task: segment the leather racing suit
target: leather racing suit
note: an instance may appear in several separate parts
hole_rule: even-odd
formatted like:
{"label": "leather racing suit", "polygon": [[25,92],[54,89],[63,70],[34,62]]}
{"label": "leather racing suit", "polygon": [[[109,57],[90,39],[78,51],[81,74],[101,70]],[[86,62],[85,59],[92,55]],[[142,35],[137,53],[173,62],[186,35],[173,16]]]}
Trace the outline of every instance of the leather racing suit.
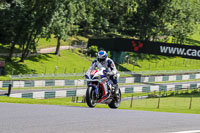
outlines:
{"label": "leather racing suit", "polygon": [[118,87],[118,80],[120,75],[117,71],[116,67],[112,59],[108,58],[104,59],[106,60],[100,62],[96,59],[93,61],[89,69],[88,70],[89,73],[91,70],[96,68],[96,66],[99,70],[100,69],[103,67],[107,70],[107,75],[111,76],[110,77],[110,81],[111,79],[113,83],[113,87],[115,88],[115,91]]}

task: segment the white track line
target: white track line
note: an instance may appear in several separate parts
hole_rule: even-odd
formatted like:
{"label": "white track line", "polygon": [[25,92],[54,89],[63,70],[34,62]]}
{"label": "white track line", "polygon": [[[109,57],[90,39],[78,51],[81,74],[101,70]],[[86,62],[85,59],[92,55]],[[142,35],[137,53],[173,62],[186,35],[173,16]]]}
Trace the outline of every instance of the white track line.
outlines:
{"label": "white track line", "polygon": [[170,132],[173,133],[200,133],[200,130],[192,130],[190,131],[184,131],[174,132]]}

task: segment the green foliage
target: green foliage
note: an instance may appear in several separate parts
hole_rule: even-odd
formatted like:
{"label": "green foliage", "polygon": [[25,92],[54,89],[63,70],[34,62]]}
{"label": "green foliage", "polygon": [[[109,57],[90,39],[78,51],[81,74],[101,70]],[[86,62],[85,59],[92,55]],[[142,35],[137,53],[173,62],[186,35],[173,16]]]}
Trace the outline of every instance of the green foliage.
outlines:
{"label": "green foliage", "polygon": [[200,2],[195,0],[120,0],[60,0],[14,0],[10,1],[6,0],[2,0],[0,3],[0,43],[10,49],[10,54],[9,59],[11,59],[14,50],[16,46],[21,50],[19,50],[22,54],[21,61],[23,62],[30,52],[35,52],[39,44],[38,39],[43,38],[49,39],[53,33],[57,40],[57,48],[56,52],[59,56],[59,48],[61,44],[61,40],[67,40],[69,36],[80,35],[88,37],[116,37],[115,34],[119,37],[124,37],[124,35],[144,40],[167,41],[168,37],[172,35],[173,42],[177,43],[184,44],[188,37],[193,33],[196,28],[196,24],[200,22]]}
{"label": "green foliage", "polygon": [[67,40],[68,36],[73,35],[74,35],[78,32],[79,28],[79,27],[77,24],[77,22],[85,16],[84,12],[83,3],[82,1],[73,0],[71,1],[67,0],[63,0],[59,2],[56,10],[53,14],[53,17],[50,22],[49,26],[45,28],[44,34],[47,38],[51,38],[50,37],[53,33],[57,39],[57,45],[56,54],[59,55],[60,43],[61,39],[63,40]]}
{"label": "green foliage", "polygon": [[80,22],[81,32],[83,33],[90,34],[97,37],[105,37],[107,33],[121,33],[126,28],[130,26],[129,24],[127,25],[126,23],[127,17],[136,11],[136,4],[135,0],[122,0],[124,1],[118,0],[113,1],[109,0],[88,0],[85,2],[87,6],[86,7],[87,18],[81,21]]}
{"label": "green foliage", "polygon": [[35,44],[36,44],[37,39],[41,36],[38,36],[42,33],[43,27],[45,27],[49,24],[55,9],[56,5],[59,1],[55,0],[55,1],[48,0],[46,1],[38,0],[34,1],[24,0],[16,0],[18,1],[14,1],[11,3],[7,3],[10,4],[7,9],[2,9],[0,13],[1,20],[1,25],[0,29],[3,29],[3,32],[0,33],[3,34],[3,38],[7,38],[4,40],[0,39],[0,41],[4,44],[10,44],[11,46],[10,57],[9,57],[11,60],[12,54],[16,44],[18,44],[21,49],[22,53],[21,61],[23,62],[24,60],[30,52],[31,50],[35,50],[36,48]]}
{"label": "green foliage", "polygon": [[94,46],[90,46],[88,49],[87,54],[93,57],[97,57],[96,56],[98,52],[98,47],[93,45]]}
{"label": "green foliage", "polygon": [[167,5],[171,3],[171,0],[136,0],[137,2],[137,10],[130,18],[129,22],[132,21],[134,25],[135,29],[131,31],[134,33],[134,32],[136,33],[135,36],[140,39],[145,40],[155,40],[157,36],[161,36],[163,32],[164,34],[165,32],[165,17],[168,17],[164,14],[167,9]]}
{"label": "green foliage", "polygon": [[184,44],[186,38],[192,34],[193,34],[195,30],[197,27],[197,22],[199,22],[199,20],[200,14],[199,16],[200,9],[199,2],[190,0],[174,0],[176,1],[172,1],[171,4],[167,7],[169,8],[166,13],[167,13],[168,16],[166,20],[167,21],[168,31],[171,36],[173,36],[173,40],[171,40],[175,43]]}
{"label": "green foliage", "polygon": [[111,58],[111,54],[109,50],[107,53],[108,58]]}

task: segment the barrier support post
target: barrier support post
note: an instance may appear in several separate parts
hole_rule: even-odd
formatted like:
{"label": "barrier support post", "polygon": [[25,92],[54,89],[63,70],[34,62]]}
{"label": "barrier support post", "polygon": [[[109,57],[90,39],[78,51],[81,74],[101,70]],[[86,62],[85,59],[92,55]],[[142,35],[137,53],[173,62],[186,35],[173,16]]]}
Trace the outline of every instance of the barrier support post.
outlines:
{"label": "barrier support post", "polygon": [[8,89],[8,96],[10,96],[11,92],[12,86],[13,85],[9,84]]}

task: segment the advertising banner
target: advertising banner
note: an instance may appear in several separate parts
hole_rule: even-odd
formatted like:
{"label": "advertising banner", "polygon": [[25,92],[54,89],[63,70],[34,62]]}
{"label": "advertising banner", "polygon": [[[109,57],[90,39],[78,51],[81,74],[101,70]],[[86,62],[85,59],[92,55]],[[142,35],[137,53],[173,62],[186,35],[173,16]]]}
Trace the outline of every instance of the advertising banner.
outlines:
{"label": "advertising banner", "polygon": [[5,61],[0,61],[0,67],[5,67]]}
{"label": "advertising banner", "polygon": [[178,56],[186,58],[199,59],[200,59],[200,47],[198,46],[194,46],[175,44],[159,42],[141,41],[142,40],[127,39],[117,38],[115,39],[89,39],[88,46],[88,47],[92,45],[97,45],[98,47],[108,51],[119,51],[134,52],[141,53],[152,54],[168,56]]}
{"label": "advertising banner", "polygon": [[5,74],[4,70],[5,68],[5,61],[0,61],[0,76]]}

